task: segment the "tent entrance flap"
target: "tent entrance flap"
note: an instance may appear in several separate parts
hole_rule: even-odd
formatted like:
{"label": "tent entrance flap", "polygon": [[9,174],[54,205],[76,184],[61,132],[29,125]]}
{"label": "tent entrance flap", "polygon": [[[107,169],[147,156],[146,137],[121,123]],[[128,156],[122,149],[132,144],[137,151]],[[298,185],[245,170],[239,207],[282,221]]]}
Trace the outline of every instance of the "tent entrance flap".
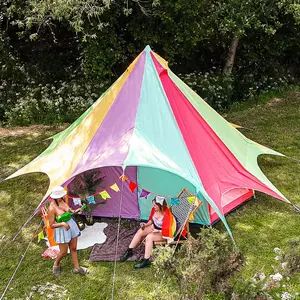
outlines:
{"label": "tent entrance flap", "polygon": [[[121,191],[121,183],[120,177],[123,173],[122,167],[114,166],[108,166],[91,170],[99,173],[99,174],[103,179],[96,188],[94,186],[94,193],[92,189],[90,194],[96,193],[95,199],[98,204],[93,211],[93,216],[108,217],[119,217],[120,211],[120,191],[116,191],[110,187],[115,184],[116,184]],[[123,204],[121,210],[121,217],[125,218],[138,219],[140,218],[140,213],[138,204],[137,199],[137,190],[132,192],[128,186],[128,182],[125,182],[123,190]],[[137,182],[136,173],[137,175],[137,167],[127,167],[126,170],[127,177],[133,182]],[[77,182],[74,180],[69,184],[68,189],[71,195],[79,196],[73,192],[77,188],[73,185]],[[99,193],[104,190],[107,191],[110,197],[111,198],[103,199]],[[74,203],[71,197],[70,204]],[[80,174],[84,174],[84,172]]]}
{"label": "tent entrance flap", "polygon": [[[170,172],[160,169],[151,167],[139,166],[137,168],[137,178],[139,186],[139,190],[138,195],[140,195],[143,188],[153,194],[148,196],[147,199],[139,196],[139,203],[141,214],[141,219],[147,219],[149,215],[152,205],[151,201],[155,195],[161,195],[167,197],[168,205],[171,205],[171,198],[176,198],[181,191],[185,188],[189,190],[191,193],[196,194],[196,187],[187,180],[182,177]],[[207,205],[201,205],[201,206],[195,215],[195,223],[205,224],[209,224],[209,216],[208,212]]]}

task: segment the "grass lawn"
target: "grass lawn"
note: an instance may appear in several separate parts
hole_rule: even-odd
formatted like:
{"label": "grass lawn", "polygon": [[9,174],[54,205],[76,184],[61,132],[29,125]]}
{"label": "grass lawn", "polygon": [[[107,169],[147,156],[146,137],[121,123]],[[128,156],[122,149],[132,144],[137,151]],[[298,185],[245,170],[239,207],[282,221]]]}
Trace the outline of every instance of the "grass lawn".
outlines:
{"label": "grass lawn", "polygon": [[[278,262],[273,258],[277,255],[272,250],[276,247],[287,250],[290,240],[299,238],[300,215],[295,213],[292,207],[267,195],[256,193],[256,199],[247,203],[227,217],[228,222],[239,248],[245,255],[247,262],[238,276],[250,278],[260,270],[268,275],[273,274]],[[90,249],[78,251],[80,261],[83,265],[89,267],[90,273],[86,278],[71,273],[72,266],[70,256],[62,262],[63,272],[59,279],[53,278],[51,271],[53,261],[40,257],[46,246],[34,239],[6,295],[7,299],[49,299],[49,294],[59,298],[51,289],[55,283],[62,299],[111,299],[113,263],[96,263],[90,264],[88,260]],[[11,240],[39,203],[48,185],[47,175],[42,174],[31,174],[0,183],[0,294],[4,290],[41,219],[37,216],[28,225],[14,243]],[[243,126],[242,132],[248,137],[268,147],[300,160],[300,92],[293,91],[252,105],[236,107],[225,115],[227,120]],[[0,129],[0,178],[2,179],[30,161],[45,149],[51,142],[44,139],[60,131],[62,127],[31,126],[27,128]],[[260,167],[281,192],[295,204],[300,206],[300,163],[283,157],[264,156],[259,158]],[[138,271],[133,270],[133,263],[117,264],[115,288],[115,299],[153,299],[151,292],[157,287],[155,275],[152,268]],[[300,276],[296,275],[274,292],[273,299],[280,299],[279,295],[285,291],[292,293],[300,290]],[[221,231],[225,230],[223,225],[219,223],[216,227]]]}

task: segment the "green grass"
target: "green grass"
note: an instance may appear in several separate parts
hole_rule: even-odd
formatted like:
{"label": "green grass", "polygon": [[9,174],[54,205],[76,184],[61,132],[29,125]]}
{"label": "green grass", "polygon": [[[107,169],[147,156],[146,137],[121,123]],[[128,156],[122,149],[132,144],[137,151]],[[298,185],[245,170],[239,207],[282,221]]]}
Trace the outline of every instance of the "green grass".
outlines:
{"label": "green grass", "polygon": [[[6,294],[7,299],[25,299],[31,295],[31,299],[46,299],[46,294],[42,295],[37,291],[31,289],[49,283],[58,285],[68,292],[63,299],[111,299],[114,263],[96,263],[90,264],[88,260],[91,249],[81,250],[78,253],[81,264],[89,268],[90,273],[86,278],[72,273],[72,263],[69,256],[62,262],[63,272],[59,279],[55,279],[51,273],[53,261],[49,259],[44,259],[41,255],[46,248],[43,242],[38,243],[35,238],[16,274],[15,278]],[[0,183],[0,296],[4,290],[41,219],[38,215],[29,223],[18,237],[15,242],[11,242],[14,236],[39,204],[49,183],[46,174],[31,174]],[[49,145],[50,141],[44,139],[61,130],[61,128],[37,126],[22,129],[18,128],[9,131],[0,128],[0,151],[1,155],[0,162],[0,178],[3,179],[33,159]],[[133,270],[133,263],[116,264],[115,299],[151,299],[151,292],[155,283],[153,269],[142,270],[137,272]],[[53,294],[50,290],[47,294]]]}
{"label": "green grass", "polygon": [[[248,260],[238,276],[250,278],[257,272],[261,270],[268,275],[273,274],[278,262],[274,260],[275,255],[273,248],[288,249],[288,241],[299,237],[300,215],[295,213],[291,206],[264,194],[256,193],[256,199],[247,203],[227,217],[228,222],[238,246]],[[34,289],[47,283],[60,285],[67,292],[63,299],[110,299],[113,275],[113,263],[88,263],[90,249],[78,251],[80,262],[85,266],[89,267],[90,273],[86,278],[71,274],[72,264],[69,256],[63,262],[63,272],[60,278],[54,279],[51,272],[52,261],[42,258],[41,254],[45,249],[45,245],[34,240],[6,295],[7,299],[25,299],[29,296],[33,299],[47,299]],[[224,116],[227,120],[243,126],[242,133],[259,143],[300,160],[300,92],[292,91],[274,95],[268,95],[249,105],[236,106]],[[48,186],[48,177],[43,174],[31,174],[0,183],[0,294],[3,291],[28,244],[32,235],[40,221],[40,217],[36,216],[23,231],[15,242],[10,241],[37,206]],[[18,128],[9,130],[0,129],[0,180],[30,161],[45,149],[50,142],[42,140],[61,130],[57,127],[48,127],[37,126],[22,129]],[[300,163],[283,157],[264,156],[259,158],[259,165],[272,182],[294,203],[300,206]],[[132,263],[117,264],[115,288],[115,299],[152,299],[151,292],[157,288],[157,281],[152,268],[134,272]],[[295,275],[285,286],[274,292],[274,300],[283,291],[295,292],[300,289],[300,275]],[[226,230],[220,222],[216,227],[222,231]]]}
{"label": "green grass", "polygon": [[[259,103],[240,110],[235,109],[226,115],[226,119],[245,127],[240,131],[251,139],[272,149],[299,160],[299,162],[283,157],[271,156],[265,156],[259,157],[259,164],[262,170],[276,187],[293,203],[300,206],[300,92],[290,91],[268,100],[264,99]],[[290,205],[262,193],[256,193],[256,199],[247,203],[227,217],[228,222],[239,248],[246,256],[247,264],[242,270],[243,276],[252,277],[257,271],[261,270],[268,274],[274,274],[274,268],[278,268],[278,262],[274,260],[275,254],[273,250],[276,246],[284,250],[289,247],[289,240],[300,238],[299,233],[300,217]],[[290,288],[283,289],[283,291],[295,292],[300,290],[299,278],[298,274],[291,281],[285,284]],[[221,224],[217,226],[222,229]]]}

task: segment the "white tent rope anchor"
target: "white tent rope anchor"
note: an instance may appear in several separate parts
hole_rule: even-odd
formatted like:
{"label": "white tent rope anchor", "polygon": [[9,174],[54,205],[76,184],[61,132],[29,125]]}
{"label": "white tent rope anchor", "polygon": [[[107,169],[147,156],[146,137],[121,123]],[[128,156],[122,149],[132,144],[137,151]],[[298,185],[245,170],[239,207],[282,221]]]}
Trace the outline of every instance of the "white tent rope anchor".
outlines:
{"label": "white tent rope anchor", "polygon": [[[7,285],[0,298],[0,300],[2,300],[6,293],[10,285],[14,278],[16,273],[27,253],[32,242],[34,238],[31,238],[31,239],[25,251],[21,257],[21,258],[12,275]],[[34,234],[36,234],[38,231],[43,221],[41,221],[38,226]]]}
{"label": "white tent rope anchor", "polygon": [[[120,200],[119,211],[118,228],[117,232],[116,249],[115,253],[114,268],[113,276],[112,289],[112,300],[114,299],[114,290],[115,286],[116,272],[118,250],[119,238],[120,231],[121,215],[122,204],[123,198],[123,193],[124,181],[122,178],[121,193]],[[122,176],[123,179],[124,174],[124,170]]]}

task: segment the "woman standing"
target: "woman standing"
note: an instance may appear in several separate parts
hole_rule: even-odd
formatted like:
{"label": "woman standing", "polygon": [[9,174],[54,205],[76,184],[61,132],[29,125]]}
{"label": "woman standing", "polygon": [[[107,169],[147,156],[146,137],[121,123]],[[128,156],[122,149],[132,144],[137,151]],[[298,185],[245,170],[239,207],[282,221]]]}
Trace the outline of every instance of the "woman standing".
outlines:
{"label": "woman standing", "polygon": [[77,239],[80,234],[80,231],[75,221],[71,218],[65,222],[59,222],[59,217],[67,212],[79,213],[80,209],[75,210],[77,211],[72,210],[64,200],[66,193],[65,189],[60,186],[56,186],[53,190],[50,196],[53,200],[50,204],[48,212],[49,223],[51,228],[54,229],[54,238],[55,242],[59,245],[60,253],[58,254],[53,266],[53,273],[56,277],[61,273],[61,269],[60,262],[63,257],[67,255],[68,249],[69,247],[74,267],[73,272],[79,274],[88,274],[87,270],[79,266],[77,254]]}

